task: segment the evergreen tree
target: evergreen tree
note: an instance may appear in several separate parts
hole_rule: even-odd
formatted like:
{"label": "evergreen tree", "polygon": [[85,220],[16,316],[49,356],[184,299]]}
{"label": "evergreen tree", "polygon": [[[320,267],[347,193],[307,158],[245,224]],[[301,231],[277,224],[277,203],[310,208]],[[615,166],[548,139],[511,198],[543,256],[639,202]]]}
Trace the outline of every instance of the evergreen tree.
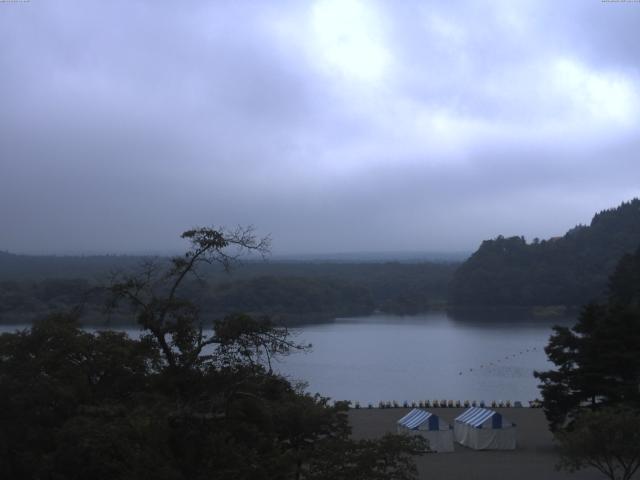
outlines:
{"label": "evergreen tree", "polygon": [[610,279],[610,293],[608,302],[604,305],[590,304],[584,307],[576,325],[572,328],[556,327],[545,350],[549,358],[556,366],[555,370],[534,373],[540,380],[545,412],[553,430],[563,427],[566,422],[576,416],[582,405],[596,408],[601,406],[623,404],[640,405],[640,310],[638,301],[640,289],[640,248],[635,254],[623,256]]}
{"label": "evergreen tree", "polygon": [[604,301],[606,296],[607,279],[613,272],[616,264],[622,255],[633,252],[640,242],[640,199],[634,199],[615,208],[596,213],[589,226],[578,225],[562,236],[527,244],[523,237],[502,237],[484,241],[476,252],[455,272],[450,291],[450,301],[456,305],[497,306],[582,305],[593,300]]}

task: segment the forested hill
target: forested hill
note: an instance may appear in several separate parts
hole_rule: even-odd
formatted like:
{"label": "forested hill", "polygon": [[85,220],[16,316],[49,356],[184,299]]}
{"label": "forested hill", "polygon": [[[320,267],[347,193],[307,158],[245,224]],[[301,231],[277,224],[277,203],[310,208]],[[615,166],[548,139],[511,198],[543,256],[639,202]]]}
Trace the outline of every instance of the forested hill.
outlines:
{"label": "forested hill", "polygon": [[[229,275],[218,266],[204,266],[199,273],[199,280],[185,283],[182,294],[201,308],[204,314],[219,317],[225,314],[238,311],[270,315],[282,322],[299,323],[331,319],[341,316],[368,315],[376,310],[399,314],[413,314],[444,305],[447,295],[447,287],[459,263],[431,262],[404,263],[396,262],[366,263],[281,261],[277,262],[250,261],[236,266]],[[110,272],[117,271],[131,272],[137,270],[143,261],[154,261],[161,265],[167,262],[167,258],[124,256],[107,256],[65,257],[16,255],[0,252],[0,323],[22,323],[52,311],[65,310],[84,302],[84,323],[98,323],[104,320],[101,313],[107,299],[96,292],[96,287],[109,284]]]}
{"label": "forested hill", "polygon": [[134,267],[142,261],[151,257],[119,255],[62,256],[44,255],[21,255],[0,251],[0,281],[38,280],[52,278],[63,278],[68,279],[72,278],[95,279],[104,277],[112,271],[129,269]]}
{"label": "forested hill", "polygon": [[608,278],[620,258],[626,253],[634,252],[640,244],[640,199],[634,199],[615,208],[602,211],[594,216],[589,226],[579,225],[569,231],[562,237],[527,243],[523,237],[502,237],[484,241],[479,248],[455,273],[450,289],[450,299],[453,304],[480,306],[512,306],[579,305],[602,297],[606,294]]}

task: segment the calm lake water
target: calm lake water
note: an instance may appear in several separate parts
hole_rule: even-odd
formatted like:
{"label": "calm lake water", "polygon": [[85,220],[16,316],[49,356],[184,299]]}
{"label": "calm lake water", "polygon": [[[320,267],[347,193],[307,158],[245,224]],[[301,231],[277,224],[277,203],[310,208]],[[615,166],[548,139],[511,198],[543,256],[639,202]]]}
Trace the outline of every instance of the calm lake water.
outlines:
{"label": "calm lake water", "polygon": [[343,318],[331,324],[309,326],[296,330],[298,341],[313,343],[312,353],[292,355],[279,363],[278,370],[293,379],[307,380],[310,392],[318,392],[329,397],[377,404],[380,400],[415,401],[430,399],[527,401],[540,397],[533,371],[551,368],[543,350],[555,324],[572,325],[573,319],[518,318],[503,312],[496,315],[467,315],[458,317],[442,312],[406,317],[379,315],[362,318]]}
{"label": "calm lake water", "polygon": [[[411,401],[442,399],[462,400],[519,400],[524,402],[540,397],[533,371],[550,369],[544,350],[554,324],[571,325],[574,319],[551,319],[527,317],[513,313],[495,311],[489,314],[451,314],[439,312],[410,316],[376,315],[365,317],[339,319],[332,323],[307,326],[292,330],[298,343],[313,343],[312,352],[294,354],[278,361],[273,367],[292,380],[306,380],[310,393],[318,392],[333,399],[358,401],[364,405],[388,400]],[[14,331],[17,326],[0,326],[0,331]],[[137,330],[127,329],[135,337]]]}

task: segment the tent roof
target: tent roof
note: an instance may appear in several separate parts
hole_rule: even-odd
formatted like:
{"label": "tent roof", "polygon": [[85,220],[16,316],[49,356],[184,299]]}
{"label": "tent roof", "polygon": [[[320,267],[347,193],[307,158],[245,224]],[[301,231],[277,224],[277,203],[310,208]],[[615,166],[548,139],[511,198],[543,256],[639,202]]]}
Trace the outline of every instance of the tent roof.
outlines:
{"label": "tent roof", "polygon": [[408,414],[403,417],[396,423],[410,429],[414,429],[428,422],[431,416],[437,417],[430,412],[424,410],[418,409],[412,409]]}
{"label": "tent roof", "polygon": [[463,423],[470,425],[474,427],[479,427],[487,420],[495,415],[499,415],[495,411],[483,408],[478,407],[474,407],[469,409],[463,413],[459,416],[455,418],[455,421]]}

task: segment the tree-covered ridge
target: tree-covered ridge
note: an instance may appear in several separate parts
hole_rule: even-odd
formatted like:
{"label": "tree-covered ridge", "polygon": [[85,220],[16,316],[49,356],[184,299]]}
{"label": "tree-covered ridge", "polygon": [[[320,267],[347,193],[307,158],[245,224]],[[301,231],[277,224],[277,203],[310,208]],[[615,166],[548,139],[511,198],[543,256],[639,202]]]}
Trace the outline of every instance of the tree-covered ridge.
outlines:
{"label": "tree-covered ridge", "polygon": [[[457,264],[423,262],[412,264],[394,262],[380,263],[323,263],[251,262],[244,264],[230,275],[222,274],[205,265],[198,279],[190,279],[184,286],[186,296],[201,308],[204,315],[218,317],[238,311],[272,315],[275,321],[287,323],[299,323],[328,320],[338,317],[371,314],[376,310],[401,314],[419,313],[444,303],[447,295],[447,288]],[[109,270],[107,257],[88,258],[85,265],[78,257],[68,257],[69,264],[65,263],[65,257],[44,259],[59,264],[58,274],[33,267],[30,257],[13,256],[17,280],[4,280],[0,271],[0,323],[28,322],[53,310],[67,309],[81,303],[85,304],[83,322],[99,324],[105,320],[103,313],[104,293],[98,288],[107,281],[107,276],[99,272]],[[133,257],[114,257],[113,270],[129,271],[128,263]],[[130,315],[111,315],[111,321],[131,321]],[[161,264],[168,260],[138,257],[138,263],[155,261]],[[19,259],[26,261],[22,267]]]}
{"label": "tree-covered ridge", "polygon": [[140,256],[114,255],[64,255],[60,256],[52,255],[27,255],[10,253],[5,251],[0,251],[0,281],[37,281],[50,278],[77,279],[98,279],[114,269],[126,269],[135,267],[146,257]]}
{"label": "tree-covered ridge", "polygon": [[606,291],[607,279],[614,269],[618,260],[625,254],[632,252],[640,245],[640,200],[636,198],[617,207],[596,213],[589,226],[578,225],[563,236],[541,241],[537,239],[528,244],[523,237],[504,237],[483,241],[479,249],[455,272],[450,290],[450,300],[457,305],[500,305],[521,306],[564,305],[577,306],[595,299],[602,299]]}

